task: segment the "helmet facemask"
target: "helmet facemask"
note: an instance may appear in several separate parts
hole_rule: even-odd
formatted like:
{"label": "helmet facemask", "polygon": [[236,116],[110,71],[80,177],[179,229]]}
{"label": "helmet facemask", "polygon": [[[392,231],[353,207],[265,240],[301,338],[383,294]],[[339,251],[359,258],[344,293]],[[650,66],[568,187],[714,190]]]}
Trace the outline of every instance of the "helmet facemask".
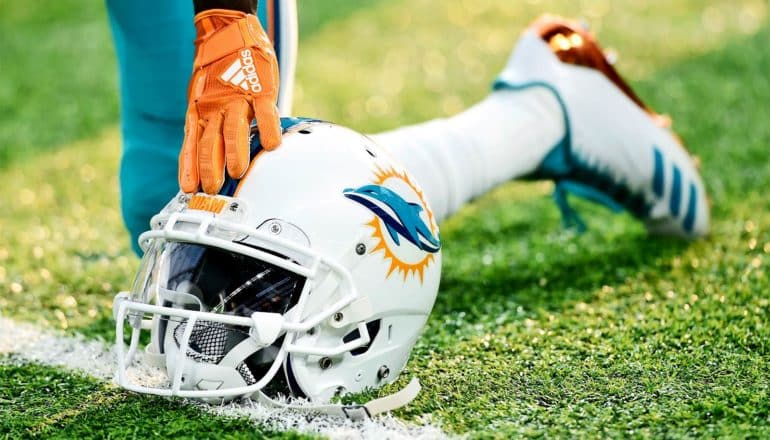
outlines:
{"label": "helmet facemask", "polygon": [[[209,401],[219,401],[248,396],[262,390],[276,378],[289,352],[328,355],[343,353],[369,343],[369,336],[363,323],[360,337],[353,341],[342,341],[337,348],[305,347],[293,343],[298,336],[318,325],[355,300],[357,296],[346,268],[313,253],[309,248],[281,240],[261,231],[248,231],[240,225],[217,219],[203,213],[186,212],[164,216],[158,228],[143,235],[146,252],[132,292],[117,296],[115,305],[118,339],[118,381],[126,388],[146,393],[197,398]],[[151,329],[151,343],[147,349],[147,357],[168,373],[169,388],[150,388],[131,382],[126,374],[135,357],[142,327]],[[331,290],[335,301],[319,313],[303,317],[303,306],[312,285],[316,291]],[[131,326],[132,334],[128,350],[124,352],[124,320]],[[282,387],[280,391],[288,394],[288,388]]]}
{"label": "helmet facemask", "polygon": [[[233,316],[249,317],[256,312],[284,315],[297,304],[305,282],[304,278],[284,269],[253,258],[212,247],[190,243],[166,242],[161,257],[160,267],[164,269],[156,279],[161,304],[167,307],[183,308]],[[188,359],[202,364],[227,365],[235,369],[243,380],[242,386],[253,385],[268,372],[278,353],[283,340],[281,336],[272,344],[263,348],[251,341],[248,327],[232,325],[211,321],[199,320],[194,323],[185,354]],[[166,316],[160,318],[156,336],[161,353],[180,350],[189,319],[176,319]],[[209,389],[222,386],[221,382],[202,379],[190,383],[196,378],[186,378],[183,389]],[[170,372],[175,368],[173,356],[166,356],[166,367]],[[241,355],[233,355],[237,346]],[[245,355],[256,348],[252,354]]]}

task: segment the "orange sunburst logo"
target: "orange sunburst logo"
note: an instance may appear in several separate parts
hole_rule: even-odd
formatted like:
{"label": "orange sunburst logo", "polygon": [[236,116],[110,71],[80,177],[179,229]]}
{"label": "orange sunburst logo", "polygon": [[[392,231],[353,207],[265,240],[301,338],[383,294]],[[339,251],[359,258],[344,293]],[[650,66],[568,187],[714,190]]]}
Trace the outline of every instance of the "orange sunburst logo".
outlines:
{"label": "orange sunburst logo", "polygon": [[[393,235],[385,221],[378,214],[365,224],[373,229],[372,236],[378,243],[369,253],[382,252],[384,258],[390,265],[386,277],[390,277],[394,273],[400,273],[405,281],[410,275],[417,275],[422,284],[426,268],[435,261],[434,253],[438,251],[438,247],[430,251],[426,251],[406,240],[401,241]],[[408,195],[408,199],[414,200],[421,209],[420,218],[429,229],[431,235],[438,242],[438,228],[433,215],[427,204],[424,194],[404,171],[399,172],[393,166],[385,169],[377,167],[375,171],[374,184],[397,192],[403,195]]]}

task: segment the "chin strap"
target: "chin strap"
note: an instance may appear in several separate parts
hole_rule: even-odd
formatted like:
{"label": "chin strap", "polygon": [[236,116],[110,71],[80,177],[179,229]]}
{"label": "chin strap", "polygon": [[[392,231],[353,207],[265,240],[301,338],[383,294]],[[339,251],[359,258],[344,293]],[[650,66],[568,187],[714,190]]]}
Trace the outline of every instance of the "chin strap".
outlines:
{"label": "chin strap", "polygon": [[280,403],[268,397],[262,393],[258,393],[258,401],[269,406],[282,408],[309,413],[313,413],[346,418],[356,421],[367,419],[379,414],[391,411],[404,406],[411,402],[421,390],[421,386],[417,378],[413,378],[407,386],[396,392],[381,398],[375,399],[363,404],[353,404],[349,405],[337,404],[307,405],[296,405]]}

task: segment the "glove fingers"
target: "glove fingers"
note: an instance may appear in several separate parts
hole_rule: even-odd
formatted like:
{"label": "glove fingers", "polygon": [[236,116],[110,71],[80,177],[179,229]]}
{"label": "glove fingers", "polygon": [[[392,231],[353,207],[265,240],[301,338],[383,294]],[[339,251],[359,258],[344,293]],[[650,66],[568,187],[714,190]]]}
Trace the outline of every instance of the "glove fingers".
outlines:
{"label": "glove fingers", "polygon": [[186,193],[196,192],[199,186],[198,157],[198,145],[200,129],[197,112],[192,105],[188,110],[185,126],[185,135],[179,157],[178,179],[181,190]]}
{"label": "glove fingers", "polygon": [[272,150],[278,147],[281,143],[281,138],[282,134],[279,115],[274,99],[266,97],[264,98],[256,99],[254,103],[254,110],[255,116],[259,130],[261,146],[266,150]]}
{"label": "glove fingers", "polygon": [[199,162],[198,162],[201,184],[204,191],[209,194],[216,194],[221,188],[224,182],[224,141],[222,136],[223,110],[210,115],[198,145]]}
{"label": "glove fingers", "polygon": [[228,104],[224,118],[224,123],[223,134],[226,157],[227,170],[230,176],[235,179],[241,178],[248,168],[250,156],[249,134],[250,130],[250,123],[253,118],[253,111],[247,101],[241,99]]}

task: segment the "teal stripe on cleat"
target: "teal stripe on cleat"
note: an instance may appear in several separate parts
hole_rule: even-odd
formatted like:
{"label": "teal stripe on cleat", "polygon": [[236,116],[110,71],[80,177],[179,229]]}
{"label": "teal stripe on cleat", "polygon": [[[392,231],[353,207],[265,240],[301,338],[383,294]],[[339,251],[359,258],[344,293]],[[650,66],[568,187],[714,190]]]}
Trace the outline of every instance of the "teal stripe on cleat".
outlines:
{"label": "teal stripe on cleat", "polygon": [[[586,230],[585,224],[574,209],[570,207],[567,198],[567,192],[607,207],[616,212],[626,209],[635,216],[643,219],[648,217],[652,206],[648,204],[643,193],[632,190],[623,180],[619,180],[608,170],[586,162],[573,153],[570,120],[567,108],[561,96],[553,85],[538,81],[513,84],[498,78],[493,85],[493,90],[524,90],[532,88],[542,88],[552,93],[561,108],[565,129],[564,137],[549,151],[543,161],[534,172],[523,178],[534,179],[553,179],[556,184],[554,199],[561,212],[565,226],[576,227],[578,231]],[[661,169],[664,163],[661,155]],[[663,184],[661,180],[661,194],[663,191]]]}
{"label": "teal stripe on cleat", "polygon": [[656,196],[662,198],[664,193],[664,186],[665,180],[664,165],[663,156],[660,150],[656,146],[654,149],[654,167],[653,184],[653,191]]}
{"label": "teal stripe on cleat", "polygon": [[689,197],[687,211],[683,222],[683,226],[686,232],[691,233],[693,229],[695,220],[695,216],[697,205],[697,189],[694,183],[690,183],[689,190]]}
{"label": "teal stripe on cleat", "polygon": [[557,182],[555,188],[553,195],[554,200],[561,213],[563,224],[565,228],[574,228],[581,233],[586,231],[587,227],[585,223],[577,212],[569,204],[567,198],[568,190],[561,182]]}
{"label": "teal stripe on cleat", "polygon": [[620,204],[606,194],[600,191],[595,188],[583,183],[566,180],[562,180],[556,183],[561,189],[590,201],[594,202],[606,207],[614,212],[621,212],[624,210],[624,206]]}
{"label": "teal stripe on cleat", "polygon": [[678,216],[680,211],[681,199],[681,194],[682,190],[681,185],[681,174],[680,170],[677,166],[673,166],[673,170],[672,189],[670,201],[670,210],[673,216]]}

